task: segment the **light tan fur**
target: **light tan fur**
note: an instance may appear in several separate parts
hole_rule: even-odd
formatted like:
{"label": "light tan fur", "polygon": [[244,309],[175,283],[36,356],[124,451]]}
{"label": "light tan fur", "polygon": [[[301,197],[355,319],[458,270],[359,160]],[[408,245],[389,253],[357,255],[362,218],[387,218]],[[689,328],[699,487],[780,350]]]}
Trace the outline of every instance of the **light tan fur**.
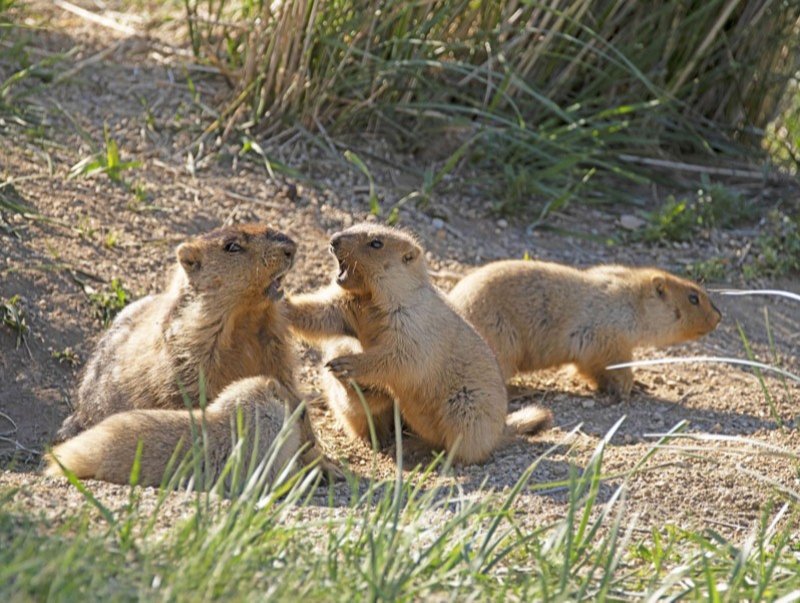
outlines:
{"label": "light tan fur", "polygon": [[[293,264],[296,246],[290,238],[266,225],[252,224],[221,228],[190,240],[177,248],[178,265],[166,292],[146,297],[127,307],[115,320],[101,339],[84,372],[73,414],[64,421],[56,440],[69,438],[112,414],[133,409],[184,409],[187,398],[193,406],[199,403],[201,376],[204,382],[206,399],[211,401],[230,383],[246,377],[261,375],[273,377],[290,390],[296,392],[294,376],[295,359],[279,287],[281,278]],[[300,399],[296,394],[293,408]]]}
{"label": "light tan fur", "polygon": [[[262,377],[252,377],[230,384],[205,410],[135,410],[114,414],[75,437],[55,447],[47,457],[46,475],[59,476],[63,471],[55,459],[81,479],[95,479],[122,484],[129,483],[138,445],[141,441],[139,484],[145,486],[157,486],[169,480],[168,467],[174,473],[184,456],[189,453],[196,437],[201,446],[205,443],[205,454],[200,454],[203,473],[214,482],[220,475],[232,452],[237,433],[236,423],[240,411],[244,428],[241,433],[242,461],[245,466],[254,458],[259,462],[267,458],[270,447],[276,440],[287,418],[286,413],[294,394],[275,381]],[[271,484],[304,444],[313,440],[313,434],[304,433],[307,423],[301,419],[290,425],[266,478]]]}
{"label": "light tan fur", "polygon": [[[392,398],[397,400],[405,423],[428,445],[454,453],[454,460],[467,463],[484,461],[496,447],[504,444],[512,427],[506,427],[507,397],[501,373],[489,347],[429,281],[422,248],[414,237],[402,231],[374,224],[360,224],[332,236],[331,248],[339,263],[339,275],[332,285],[315,293],[295,296],[287,300],[292,327],[301,337],[314,342],[328,342],[326,366],[337,382],[328,381],[327,397],[337,417],[351,434],[367,439],[366,418],[360,402],[348,383],[351,379],[367,392],[366,399],[381,435],[392,423]],[[510,421],[509,425],[533,433],[550,425],[551,414],[542,408],[527,412],[528,420],[538,411],[537,420]]]}
{"label": "light tan fur", "polygon": [[[340,381],[330,370],[322,371],[322,385],[329,408],[332,410],[338,421],[352,437],[368,440],[371,438],[368,417],[364,410],[364,404],[369,408],[377,441],[382,448],[391,442],[394,422],[393,408],[394,398],[384,387],[360,384],[361,396],[349,382]],[[354,338],[347,337],[333,340],[323,346],[323,363],[326,364],[339,356],[357,354],[363,351],[361,344]],[[364,402],[360,401],[363,396]]]}
{"label": "light tan fur", "polygon": [[614,265],[598,266],[583,270],[553,263],[518,260],[508,260],[488,264],[467,275],[450,291],[448,298],[487,341],[497,356],[504,379],[517,374],[573,362],[581,374],[601,390],[617,398],[628,397],[633,385],[632,369],[605,370],[608,365],[631,361],[634,348],[645,346],[665,346],[697,338],[714,330],[721,319],[721,314],[698,284],[654,268],[634,268]]}

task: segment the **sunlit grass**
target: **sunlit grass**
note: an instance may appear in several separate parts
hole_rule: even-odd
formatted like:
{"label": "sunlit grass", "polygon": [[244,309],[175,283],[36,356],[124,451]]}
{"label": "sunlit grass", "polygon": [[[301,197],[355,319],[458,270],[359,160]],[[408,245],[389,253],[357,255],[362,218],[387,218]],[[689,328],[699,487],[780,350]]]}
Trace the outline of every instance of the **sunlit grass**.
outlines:
{"label": "sunlit grass", "polygon": [[[584,466],[573,466],[566,481],[543,483],[532,480],[537,467],[559,447],[569,449],[569,435],[529,466],[506,494],[484,489],[467,493],[453,480],[441,479],[433,486],[429,476],[446,471],[440,461],[387,481],[349,479],[349,497],[331,485],[327,501],[313,471],[266,496],[262,488],[245,489],[240,496],[228,501],[201,491],[191,495],[195,502],[184,505],[187,516],[171,527],[157,526],[169,490],[161,491],[154,510],[144,510],[139,490],[131,488],[128,504],[111,511],[86,487],[81,487],[87,503],[56,526],[18,512],[10,502],[14,492],[4,492],[0,521],[0,594],[7,600],[30,597],[37,599],[193,600],[212,598],[239,600],[268,597],[272,600],[415,600],[437,598],[452,600],[634,599],[660,596],[707,600],[722,591],[730,599],[773,597],[800,588],[800,561],[795,553],[798,510],[792,500],[767,509],[749,537],[734,542],[714,532],[667,527],[643,534],[627,507],[628,482],[664,449],[680,449],[681,430],[662,435],[625,479],[611,478],[602,470],[604,453],[619,423],[602,439]],[[555,489],[566,492],[562,518],[531,527],[519,497]],[[797,456],[790,453],[787,462],[797,463]],[[90,509],[100,509],[100,519]]]}
{"label": "sunlit grass", "polygon": [[731,157],[740,145],[759,147],[755,129],[765,127],[798,63],[796,51],[799,7],[756,0],[740,3],[717,0],[693,6],[670,2],[653,6],[631,1],[609,3],[598,0],[552,0],[544,3],[386,0],[364,6],[350,1],[290,0],[274,4],[237,0],[184,0],[187,27],[195,55],[219,68],[236,87],[213,128],[228,131],[231,123],[243,123],[272,133],[299,121],[307,129],[338,134],[367,130],[438,152],[440,161],[455,157],[493,171],[496,180],[514,185],[508,198],[500,194],[498,208],[512,211],[538,204],[546,213],[588,191],[604,190],[606,200],[622,195],[619,187],[605,187],[603,175],[638,183],[652,179],[652,170],[621,158],[670,153]]}

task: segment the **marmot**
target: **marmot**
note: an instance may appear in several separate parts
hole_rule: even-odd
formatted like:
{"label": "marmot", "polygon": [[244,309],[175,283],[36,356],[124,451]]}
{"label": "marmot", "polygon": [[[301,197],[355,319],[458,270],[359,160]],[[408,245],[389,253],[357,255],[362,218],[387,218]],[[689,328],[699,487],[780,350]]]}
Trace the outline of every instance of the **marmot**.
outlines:
{"label": "marmot", "polygon": [[57,435],[57,441],[69,438],[114,413],[144,408],[185,409],[187,400],[196,405],[200,397],[202,380],[206,400],[212,401],[228,384],[242,378],[259,375],[273,377],[295,395],[294,408],[299,402],[294,377],[295,360],[282,301],[281,280],[293,263],[297,245],[287,236],[266,225],[249,224],[221,228],[183,243],[177,250],[178,263],[167,292],[148,296],[134,303],[121,312],[101,339],[83,374],[74,411],[64,422]]}
{"label": "marmot", "polygon": [[619,399],[629,395],[633,384],[632,369],[606,370],[607,366],[632,360],[632,349],[642,346],[664,346],[693,339],[713,331],[721,320],[721,313],[697,284],[655,268],[636,268],[614,265],[603,265],[582,270],[554,263],[509,259],[488,264],[465,276],[448,294],[449,300],[487,341],[497,356],[503,375],[507,379],[516,374],[573,362],[580,373],[601,390]]}
{"label": "marmot", "polygon": [[452,452],[456,461],[467,463],[483,461],[513,433],[535,433],[549,426],[552,415],[542,408],[530,407],[507,417],[507,395],[499,367],[488,345],[446,300],[443,294],[430,283],[422,248],[413,236],[389,227],[363,223],[332,236],[331,249],[340,269],[334,283],[319,292],[291,297],[286,301],[293,328],[301,337],[315,342],[334,339],[333,350],[349,352],[328,358],[326,366],[339,381],[337,391],[329,391],[327,396],[337,417],[353,435],[368,438],[363,407],[348,384],[351,379],[361,387],[379,430],[391,425],[393,400],[398,402],[404,421],[426,444]]}
{"label": "marmot", "polygon": [[[211,485],[218,479],[226,465],[236,443],[237,423],[240,409],[244,428],[240,433],[242,448],[241,454],[242,468],[246,469],[251,462],[266,462],[270,446],[275,442],[287,418],[286,413],[294,394],[274,380],[259,376],[240,380],[226,387],[204,410],[135,410],[113,414],[75,437],[55,447],[47,456],[46,475],[57,476],[63,473],[55,459],[81,479],[96,479],[128,485],[139,442],[141,449],[138,484],[145,486],[156,486],[167,483],[191,449],[196,437],[201,446],[206,445],[200,460],[203,473]],[[265,479],[271,483],[289,464],[304,444],[313,442],[313,434],[305,433],[308,423],[301,418],[289,426],[284,441],[280,444]],[[205,425],[205,438],[201,433]],[[190,469],[187,477],[193,476]]]}

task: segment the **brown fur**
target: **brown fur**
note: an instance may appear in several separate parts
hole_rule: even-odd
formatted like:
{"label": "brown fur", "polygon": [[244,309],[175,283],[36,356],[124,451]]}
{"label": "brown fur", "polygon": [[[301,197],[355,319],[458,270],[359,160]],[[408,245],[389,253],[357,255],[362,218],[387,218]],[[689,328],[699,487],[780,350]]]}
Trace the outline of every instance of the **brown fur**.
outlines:
{"label": "brown fur", "polygon": [[[75,437],[55,447],[46,458],[48,465],[45,474],[52,476],[62,475],[62,470],[55,459],[81,479],[96,479],[122,484],[129,483],[138,445],[142,443],[138,484],[155,487],[170,479],[166,469],[175,470],[185,455],[190,452],[195,437],[202,443],[201,429],[205,430],[206,454],[202,455],[203,471],[213,482],[219,477],[229,458],[236,442],[236,422],[240,411],[245,428],[242,434],[242,461],[246,467],[252,457],[259,462],[265,458],[287,419],[286,411],[295,395],[276,382],[264,377],[252,377],[230,384],[205,410],[136,410],[114,414]],[[290,462],[303,444],[313,440],[313,434],[305,433],[306,422],[301,419],[291,425],[266,478],[271,483]]]}
{"label": "brown fur", "polygon": [[177,250],[178,265],[167,292],[146,297],[127,307],[116,319],[101,339],[83,374],[74,413],[64,422],[57,436],[58,441],[69,438],[112,414],[127,410],[152,408],[181,409],[187,407],[181,387],[192,404],[197,405],[200,397],[200,377],[204,378],[206,400],[213,400],[229,384],[239,379],[257,375],[274,377],[292,392],[296,391],[294,376],[295,361],[279,287],[281,277],[292,265],[297,245],[287,236],[265,225],[251,224],[218,229],[180,245]]}
{"label": "brown fur", "polygon": [[[600,389],[618,398],[629,396],[633,383],[632,369],[606,370],[607,366],[632,360],[633,349],[642,346],[665,346],[697,338],[715,329],[722,316],[699,285],[654,268],[632,268],[621,266],[599,266],[583,270],[552,263],[517,260],[493,262],[471,273],[458,283],[448,295],[451,302],[475,327],[496,353],[504,377],[568,363],[575,363],[579,372]],[[690,303],[690,296],[697,296],[697,305]]]}
{"label": "brown fur", "polygon": [[[339,420],[351,434],[365,439],[367,422],[362,406],[349,384],[352,378],[366,393],[365,397],[381,436],[392,423],[392,400],[397,399],[404,421],[426,444],[453,452],[455,460],[467,463],[484,461],[494,449],[503,444],[512,427],[506,428],[507,398],[503,379],[490,349],[470,325],[454,310],[442,295],[429,281],[422,248],[413,237],[397,229],[366,223],[335,234],[330,243],[341,268],[335,284],[315,293],[293,297],[287,302],[294,331],[310,341],[334,340],[327,349],[327,367],[336,380],[328,379],[327,397]],[[550,413],[538,408],[535,416],[528,410],[526,421],[510,421],[515,432],[537,432],[550,424]]]}

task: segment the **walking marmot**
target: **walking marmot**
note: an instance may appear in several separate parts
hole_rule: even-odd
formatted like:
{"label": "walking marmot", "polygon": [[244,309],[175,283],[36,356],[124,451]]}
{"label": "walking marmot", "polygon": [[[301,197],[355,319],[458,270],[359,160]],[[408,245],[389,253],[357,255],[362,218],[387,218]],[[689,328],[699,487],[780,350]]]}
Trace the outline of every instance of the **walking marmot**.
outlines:
{"label": "walking marmot", "polygon": [[642,346],[664,346],[697,338],[714,330],[721,319],[721,313],[697,284],[654,268],[634,268],[612,265],[595,267],[583,270],[553,263],[519,260],[509,260],[487,264],[464,277],[449,293],[448,298],[487,341],[496,354],[504,377],[568,363],[575,363],[579,372],[601,390],[619,399],[629,395],[634,382],[631,368],[608,371],[607,366],[632,360],[632,349]]}
{"label": "walking marmot", "polygon": [[[47,457],[46,475],[59,476],[63,471],[55,459],[81,479],[96,479],[128,485],[140,441],[141,447],[138,484],[145,486],[158,486],[168,482],[197,441],[201,451],[198,460],[207,485],[214,484],[226,466],[236,443],[237,425],[239,410],[243,420],[241,435],[241,469],[245,471],[250,463],[267,463],[269,449],[275,442],[277,450],[271,464],[267,466],[265,480],[271,483],[287,467],[305,443],[313,444],[313,434],[306,432],[308,423],[301,418],[290,425],[282,442],[276,442],[286,419],[294,394],[275,381],[264,377],[253,377],[230,384],[205,410],[135,410],[113,414],[75,437],[55,447]],[[249,475],[238,475],[240,485]]]}
{"label": "walking marmot", "polygon": [[275,378],[294,395],[293,409],[299,401],[294,380],[295,357],[289,337],[280,288],[281,279],[293,264],[297,245],[287,236],[265,225],[251,224],[221,228],[184,243],[177,248],[178,265],[167,292],[148,296],[127,307],[116,319],[101,339],[83,374],[74,413],[66,419],[57,435],[57,440],[65,440],[116,412],[146,408],[185,409],[187,400],[196,405],[200,397],[202,380],[207,400],[211,401],[229,384],[241,378],[263,375]]}
{"label": "walking marmot", "polygon": [[415,238],[399,230],[374,224],[361,224],[332,236],[330,249],[339,262],[339,272],[334,284],[315,293],[290,297],[287,303],[293,328],[306,339],[319,342],[334,338],[341,354],[328,359],[326,366],[338,380],[327,397],[339,421],[355,436],[367,438],[365,411],[347,382],[351,379],[366,391],[366,401],[379,427],[391,426],[392,400],[397,399],[404,420],[426,444],[453,452],[455,460],[467,463],[482,461],[512,433],[535,433],[550,425],[550,412],[533,406],[507,417],[507,394],[499,368],[490,348],[429,281],[423,251]]}

